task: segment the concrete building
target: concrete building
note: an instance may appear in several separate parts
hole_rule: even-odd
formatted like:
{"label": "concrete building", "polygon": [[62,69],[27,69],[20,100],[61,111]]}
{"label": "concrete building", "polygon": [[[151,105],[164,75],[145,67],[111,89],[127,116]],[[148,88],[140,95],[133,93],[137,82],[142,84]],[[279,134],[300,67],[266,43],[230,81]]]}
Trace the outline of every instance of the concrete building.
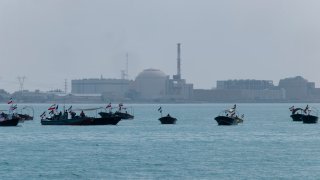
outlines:
{"label": "concrete building", "polygon": [[260,90],[269,89],[274,87],[273,82],[274,81],[268,80],[228,80],[224,81],[217,81],[217,89],[224,89],[228,90],[233,89],[245,89],[256,90]]}
{"label": "concrete building", "polygon": [[129,88],[132,83],[132,81],[123,79],[107,79],[101,78],[99,79],[90,79],[72,80],[71,82],[72,86],[72,90],[71,93],[74,94],[80,94],[85,95],[83,94],[93,95],[91,94],[102,95],[102,94],[115,98],[121,98],[125,97],[126,93],[128,92]]}
{"label": "concrete building", "polygon": [[157,69],[147,69],[139,73],[134,82],[133,89],[138,92],[139,99],[150,99],[148,100],[157,99],[164,99],[167,93],[167,89],[169,80],[169,76]]}
{"label": "concrete building", "polygon": [[194,91],[194,101],[215,102],[275,102],[284,101],[286,96],[285,95],[285,90],[274,86],[272,81],[268,80],[228,80],[226,81],[217,81],[217,88],[210,90],[201,90],[199,89]]}
{"label": "concrete building", "polygon": [[286,93],[286,99],[289,100],[306,100],[308,97],[308,92],[313,88],[315,88],[315,84],[313,83],[309,83],[307,80],[300,76],[295,76],[297,77],[294,77],[282,79],[279,82],[279,87],[285,89]]}
{"label": "concrete building", "polygon": [[193,84],[187,84],[185,79],[172,79],[167,75],[160,70],[156,69],[147,69],[139,73],[134,82],[133,88],[138,94],[138,99],[143,100],[153,100],[176,101],[183,101],[188,100],[192,97],[193,91]]}

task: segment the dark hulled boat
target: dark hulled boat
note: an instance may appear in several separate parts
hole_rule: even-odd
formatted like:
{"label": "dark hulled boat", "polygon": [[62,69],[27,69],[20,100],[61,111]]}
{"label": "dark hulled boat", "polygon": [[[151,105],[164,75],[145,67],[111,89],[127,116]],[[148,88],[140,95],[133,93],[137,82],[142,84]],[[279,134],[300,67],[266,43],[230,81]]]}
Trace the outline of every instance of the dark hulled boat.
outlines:
{"label": "dark hulled boat", "polygon": [[117,123],[122,119],[118,117],[96,118],[92,117],[91,117],[76,117],[72,119],[52,119],[50,118],[42,119],[41,122],[42,125],[117,125]]}
{"label": "dark hulled boat", "polygon": [[19,122],[20,119],[17,117],[13,117],[15,118],[2,120],[0,122],[0,126],[17,126]]}
{"label": "dark hulled boat", "polygon": [[236,125],[240,122],[235,118],[234,118],[226,116],[219,116],[215,117],[216,122],[217,120],[218,125]]}
{"label": "dark hulled boat", "polygon": [[169,115],[159,118],[159,120],[161,123],[162,124],[175,124],[177,120],[176,118],[172,117],[168,114]]}
{"label": "dark hulled boat", "polygon": [[102,117],[110,117],[117,116],[121,118],[123,120],[129,120],[134,119],[134,117],[133,112],[134,112],[132,107],[123,107],[125,106],[121,103],[119,104],[118,109],[117,111],[113,113],[112,110],[113,109],[114,109],[111,104],[110,102],[106,107],[106,110],[109,110],[109,112],[99,112],[99,115]]}
{"label": "dark hulled boat", "polygon": [[318,122],[318,117],[313,115],[309,115],[311,114],[307,115],[303,115],[301,118],[303,122],[303,123],[308,124],[313,124]]}
{"label": "dark hulled boat", "polygon": [[19,122],[19,121],[21,118],[15,114],[7,114],[3,112],[0,115],[0,126],[17,126]]}
{"label": "dark hulled boat", "polygon": [[120,117],[106,117],[102,118],[88,117],[81,117],[77,116],[71,119],[59,118],[50,118],[42,119],[41,122],[42,125],[117,125],[118,123],[121,119]]}
{"label": "dark hulled boat", "polygon": [[33,107],[29,106],[24,106],[18,114],[21,119],[20,121],[24,121],[33,120],[34,116],[34,111]]}
{"label": "dark hulled boat", "polygon": [[113,117],[97,118],[93,118],[90,125],[117,125],[119,121],[120,123],[121,119],[122,118],[115,116]]}
{"label": "dark hulled boat", "polygon": [[241,116],[241,118],[239,117],[237,112],[236,109],[236,105],[234,105],[234,107],[228,110],[225,110],[220,113],[220,115],[214,118],[217,121],[218,125],[237,125],[239,123],[243,123],[243,119],[244,115]]}
{"label": "dark hulled boat", "polygon": [[302,121],[302,117],[305,115],[302,114],[293,114],[289,116],[291,117],[293,121]]}
{"label": "dark hulled boat", "polygon": [[131,120],[134,119],[134,116],[126,112],[120,112],[118,111],[114,113],[115,115],[121,117],[121,119],[127,120]]}
{"label": "dark hulled boat", "polygon": [[296,108],[293,106],[288,109],[293,113],[289,116],[291,117],[293,121],[302,121],[302,117],[304,116],[304,112],[302,108]]}
{"label": "dark hulled boat", "polygon": [[45,118],[47,119],[42,119],[41,122],[42,125],[90,125],[91,121],[91,120],[87,118],[83,118],[67,119],[61,119]]}
{"label": "dark hulled boat", "polygon": [[27,114],[18,114],[18,115],[21,119],[21,120],[25,121],[26,120],[33,120],[33,116],[31,116]]}
{"label": "dark hulled boat", "polygon": [[134,116],[130,114],[125,112],[120,112],[118,111],[114,113],[110,112],[99,112],[99,115],[103,118],[107,118],[115,116],[119,117],[124,120],[127,120],[134,119]]}
{"label": "dark hulled boat", "polygon": [[300,108],[296,108],[293,106],[289,108],[292,113],[291,117],[293,120],[294,121],[303,121],[303,123],[308,124],[314,124],[318,122],[318,110],[315,108],[311,108],[307,105],[305,108],[305,109]]}
{"label": "dark hulled boat", "polygon": [[102,108],[81,109],[76,110],[81,111],[80,115],[76,115],[76,113],[71,110],[72,106],[68,109],[71,116],[70,118],[69,118],[67,110],[66,109],[63,115],[61,111],[59,114],[55,114],[54,109],[51,113],[53,117],[47,118],[46,117],[45,112],[40,116],[41,118],[41,124],[44,125],[116,125],[121,119],[121,118],[117,116],[103,117],[98,117],[100,118],[94,117],[90,117],[85,115],[84,111],[96,111]]}

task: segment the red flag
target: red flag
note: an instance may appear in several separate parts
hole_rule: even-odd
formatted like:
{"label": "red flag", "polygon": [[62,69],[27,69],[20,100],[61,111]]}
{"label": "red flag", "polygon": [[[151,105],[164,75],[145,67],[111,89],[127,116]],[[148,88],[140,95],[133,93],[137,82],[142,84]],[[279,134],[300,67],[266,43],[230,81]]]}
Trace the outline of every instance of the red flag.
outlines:
{"label": "red flag", "polygon": [[13,103],[13,99],[11,97],[10,100],[9,99],[8,104],[12,104]]}
{"label": "red flag", "polygon": [[54,104],[47,109],[50,111],[55,110],[56,109],[56,105]]}

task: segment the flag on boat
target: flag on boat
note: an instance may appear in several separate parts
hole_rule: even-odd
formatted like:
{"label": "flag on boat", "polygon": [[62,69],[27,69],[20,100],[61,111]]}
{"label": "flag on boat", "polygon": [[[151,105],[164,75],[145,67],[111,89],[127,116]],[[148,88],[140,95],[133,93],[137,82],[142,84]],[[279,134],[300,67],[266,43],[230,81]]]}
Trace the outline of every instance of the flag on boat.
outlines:
{"label": "flag on boat", "polygon": [[58,110],[59,106],[57,105],[55,109]]}
{"label": "flag on boat", "polygon": [[294,106],[293,106],[288,109],[291,111],[293,111],[295,109]]}
{"label": "flag on boat", "polygon": [[161,105],[158,109],[159,112],[162,113],[162,108]]}
{"label": "flag on boat", "polygon": [[50,111],[55,110],[56,109],[56,105],[55,104],[51,105],[48,109]]}
{"label": "flag on boat", "polygon": [[44,119],[46,116],[46,111],[45,111],[40,115],[41,119]]}
{"label": "flag on boat", "polygon": [[70,106],[67,111],[70,112],[72,111],[72,106]]}
{"label": "flag on boat", "polygon": [[13,102],[13,98],[10,98],[9,102],[8,100],[8,104],[12,104]]}
{"label": "flag on boat", "polygon": [[236,109],[236,105],[235,103],[232,109]]}
{"label": "flag on boat", "polygon": [[17,104],[13,105],[10,107],[10,111],[11,109],[12,111],[17,109]]}
{"label": "flag on boat", "polygon": [[49,113],[50,115],[54,114],[54,109],[52,109]]}
{"label": "flag on boat", "polygon": [[110,102],[106,107],[107,109],[112,107]]}
{"label": "flag on boat", "polygon": [[304,110],[304,114],[305,112],[306,114],[309,109],[309,107],[308,104]]}

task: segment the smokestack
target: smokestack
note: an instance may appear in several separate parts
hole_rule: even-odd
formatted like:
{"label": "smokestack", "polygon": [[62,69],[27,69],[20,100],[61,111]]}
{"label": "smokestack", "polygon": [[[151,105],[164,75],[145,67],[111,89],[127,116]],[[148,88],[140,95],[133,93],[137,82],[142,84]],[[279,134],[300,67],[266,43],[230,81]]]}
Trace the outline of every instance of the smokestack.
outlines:
{"label": "smokestack", "polygon": [[177,45],[177,78],[180,79],[181,79],[181,56],[180,58],[181,54],[181,45],[179,42]]}

